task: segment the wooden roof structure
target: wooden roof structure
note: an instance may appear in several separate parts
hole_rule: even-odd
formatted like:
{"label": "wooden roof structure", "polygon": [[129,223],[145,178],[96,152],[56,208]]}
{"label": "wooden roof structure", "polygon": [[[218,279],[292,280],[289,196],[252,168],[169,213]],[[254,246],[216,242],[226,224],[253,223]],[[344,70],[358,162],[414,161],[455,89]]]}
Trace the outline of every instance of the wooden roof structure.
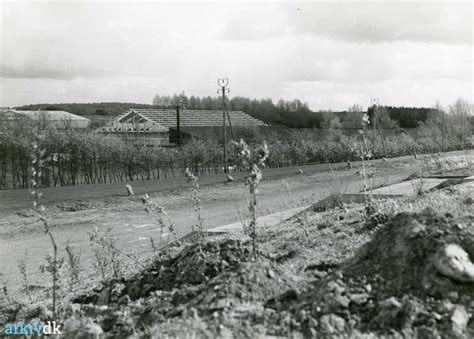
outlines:
{"label": "wooden roof structure", "polygon": [[[141,123],[157,125],[167,129],[176,127],[177,123],[176,110],[172,109],[131,109],[118,117],[113,124],[125,124],[130,123],[134,124]],[[222,111],[214,110],[182,110],[180,113],[180,126],[185,127],[207,127],[222,126]],[[241,111],[229,111],[229,115],[232,126],[248,127],[253,126],[261,126],[266,125],[261,121]],[[228,124],[227,118],[226,123]]]}

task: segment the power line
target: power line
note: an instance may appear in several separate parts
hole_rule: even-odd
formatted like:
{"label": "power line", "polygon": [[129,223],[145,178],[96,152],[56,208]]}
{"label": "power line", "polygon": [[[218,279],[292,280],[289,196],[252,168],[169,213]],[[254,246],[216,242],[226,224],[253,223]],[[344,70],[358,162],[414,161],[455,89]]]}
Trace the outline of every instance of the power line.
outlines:
{"label": "power line", "polygon": [[[18,77],[21,77],[31,79],[39,79],[49,81],[69,81],[73,80],[60,79],[56,79],[43,77],[32,74],[7,72],[0,71],[0,79],[4,75],[13,77],[16,79],[22,79]],[[110,83],[118,87],[126,87],[124,86],[130,87],[130,85],[123,84],[107,80],[107,84],[105,86],[103,82],[101,82],[88,79],[87,81],[87,85],[91,84],[95,84],[101,88],[105,88],[110,87]],[[140,84],[135,87],[153,90],[155,92],[162,90],[166,90],[166,87],[155,87],[143,85]]]}
{"label": "power line", "polygon": [[103,102],[111,101],[109,100],[103,100],[103,98],[88,96],[80,96],[61,94],[57,94],[45,92],[25,91],[14,90],[1,88],[0,91],[5,92],[22,93],[40,95],[54,96],[61,97],[86,98],[89,99],[101,100]]}
{"label": "power line", "polygon": [[144,77],[156,77],[155,75],[149,74],[137,73],[129,72],[125,72],[121,70],[110,70],[99,68],[82,67],[82,66],[54,64],[50,63],[29,61],[14,59],[10,59],[2,59],[3,62],[9,62],[29,64],[60,68],[68,70],[80,70],[92,72],[99,72],[117,74],[117,73],[121,74],[125,74]]}

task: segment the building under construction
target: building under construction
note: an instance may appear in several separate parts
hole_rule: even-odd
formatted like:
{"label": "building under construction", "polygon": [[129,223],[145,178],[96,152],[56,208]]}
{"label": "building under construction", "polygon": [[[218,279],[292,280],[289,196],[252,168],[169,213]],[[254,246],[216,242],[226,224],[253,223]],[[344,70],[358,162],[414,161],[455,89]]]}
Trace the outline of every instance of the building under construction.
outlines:
{"label": "building under construction", "polygon": [[16,127],[31,128],[34,126],[43,126],[49,128],[57,128],[61,129],[68,128],[80,128],[82,129],[87,128],[90,123],[90,119],[67,112],[63,111],[53,111],[37,110],[33,111],[27,110],[19,110],[7,108],[0,108],[0,130],[11,129]]}
{"label": "building under construction", "polygon": [[[180,140],[222,128],[223,124],[223,115],[222,111],[214,110],[190,110],[164,109],[131,109],[118,117],[107,125],[99,129],[98,132],[103,133],[112,138],[119,138],[137,144],[160,146],[172,146],[177,144]],[[241,111],[229,111],[227,115],[226,122],[227,128],[235,127],[240,128],[245,127],[249,128],[266,125],[261,121]]]}

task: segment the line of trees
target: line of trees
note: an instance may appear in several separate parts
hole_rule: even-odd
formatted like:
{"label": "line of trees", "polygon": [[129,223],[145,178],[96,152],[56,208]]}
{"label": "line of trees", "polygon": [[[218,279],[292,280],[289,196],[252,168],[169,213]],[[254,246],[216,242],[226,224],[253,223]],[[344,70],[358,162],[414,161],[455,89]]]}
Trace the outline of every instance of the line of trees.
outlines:
{"label": "line of trees", "polygon": [[[344,111],[336,112],[330,111],[321,111],[315,112],[309,109],[308,104],[297,99],[291,100],[285,100],[281,99],[275,103],[270,99],[253,99],[240,96],[229,98],[227,104],[228,110],[238,110],[243,111],[268,124],[286,126],[292,128],[329,128],[332,119],[333,126],[341,125],[344,129],[360,128],[361,115],[368,110],[360,105],[355,105]],[[74,114],[100,117],[115,116],[123,113],[132,108],[143,108],[147,109],[158,108],[174,108],[179,101],[183,99],[184,94],[165,95],[161,96],[157,94],[152,101],[152,105],[133,103],[120,103],[116,102],[106,103],[89,103],[85,104],[79,103],[43,104],[28,105],[17,107],[17,109],[34,110],[63,110]],[[437,115],[436,108],[426,108],[382,106],[384,115],[392,121],[385,119],[384,123],[391,128],[397,127],[404,128],[416,128],[427,121],[430,116]],[[185,98],[187,110],[213,110],[222,109],[222,97],[201,97],[193,95]],[[101,123],[97,123],[92,126],[96,127]]]}
{"label": "line of trees", "polygon": [[[194,173],[205,174],[221,172],[223,155],[219,137],[211,135],[205,138],[191,139],[179,148],[168,148],[137,146],[120,139],[111,139],[104,135],[87,130],[63,129],[50,128],[45,121],[40,131],[32,122],[19,121],[0,131],[0,189],[21,188],[28,188],[31,180],[31,152],[33,144],[39,134],[44,136],[39,146],[44,150],[44,165],[41,186],[59,186],[121,182],[139,180],[149,180],[182,176],[185,168],[190,168]],[[280,167],[313,163],[343,162],[357,159],[354,146],[360,143],[361,139],[357,132],[349,133],[343,128],[343,124],[357,124],[356,120],[352,121],[346,120],[341,121],[337,115],[328,114],[326,119],[327,129],[285,129],[281,131],[271,127],[264,127],[268,130],[264,134],[257,130],[244,130],[246,141],[250,144],[260,144],[263,137],[267,141],[270,152],[267,162],[268,167]],[[425,122],[420,125],[416,137],[397,130],[389,135],[375,134],[375,157],[386,157],[474,148],[472,135],[474,130],[472,115],[472,106],[462,99],[445,109],[438,106]],[[353,107],[350,112],[358,115],[362,114],[357,107]],[[230,153],[229,164],[237,163]],[[367,134],[371,145],[372,132]],[[387,114],[386,120],[389,113],[382,111],[378,115]]]}
{"label": "line of trees", "polygon": [[[288,101],[280,99],[275,105],[271,99],[252,99],[240,96],[236,96],[227,100],[227,107],[229,110],[242,111],[268,124],[275,124],[298,128],[309,128],[321,126],[322,117],[310,110],[306,102],[302,102],[298,99]],[[222,97],[206,97],[192,96],[186,99],[186,108],[192,110],[218,110],[222,109]],[[164,107],[174,107],[182,99],[183,95],[174,94],[173,96],[164,96],[156,95],[153,99],[153,105]]]}

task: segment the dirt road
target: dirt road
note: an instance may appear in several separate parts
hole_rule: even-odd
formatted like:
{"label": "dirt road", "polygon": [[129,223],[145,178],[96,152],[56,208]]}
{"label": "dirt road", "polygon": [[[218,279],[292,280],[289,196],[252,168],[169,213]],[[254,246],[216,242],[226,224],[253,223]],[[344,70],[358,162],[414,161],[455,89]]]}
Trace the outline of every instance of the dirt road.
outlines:
{"label": "dirt road", "polygon": [[[46,207],[52,231],[62,255],[67,242],[81,254],[81,265],[90,268],[92,255],[88,234],[95,227],[103,229],[111,226],[113,235],[117,235],[120,246],[128,251],[147,252],[151,250],[150,235],[158,242],[160,230],[156,217],[146,214],[139,197],[123,197],[125,190],[122,184],[70,187],[44,190]],[[43,263],[46,255],[52,251],[49,240],[31,209],[25,208],[31,205],[28,191],[3,191],[0,200],[1,205],[0,214],[0,271],[9,284],[15,284],[20,277],[18,266],[20,259],[26,261],[30,279],[36,283],[42,283],[38,267]],[[329,165],[318,165],[303,168],[303,175],[297,173],[297,168],[267,170],[265,174],[266,180],[260,184],[259,211],[261,215],[283,210],[320,200],[332,193],[353,193],[360,192],[362,188],[362,181],[359,173],[361,164],[355,164],[351,169],[328,170]],[[241,179],[233,183],[222,183],[222,176],[200,177],[202,186],[199,192],[202,202],[202,211],[205,227],[209,229],[218,226],[238,221],[246,212],[246,198],[247,188]],[[139,182],[134,184],[135,193],[156,192],[151,194],[153,200],[164,207],[174,221],[178,237],[190,232],[192,225],[197,223],[197,218],[190,200],[190,185],[182,179],[173,181]],[[375,172],[374,187],[401,181],[419,169],[421,159],[415,160],[411,156],[372,163]],[[473,161],[474,151],[447,154],[452,160],[457,156],[460,162],[466,155]],[[243,174],[236,174],[235,178],[242,178]]]}

